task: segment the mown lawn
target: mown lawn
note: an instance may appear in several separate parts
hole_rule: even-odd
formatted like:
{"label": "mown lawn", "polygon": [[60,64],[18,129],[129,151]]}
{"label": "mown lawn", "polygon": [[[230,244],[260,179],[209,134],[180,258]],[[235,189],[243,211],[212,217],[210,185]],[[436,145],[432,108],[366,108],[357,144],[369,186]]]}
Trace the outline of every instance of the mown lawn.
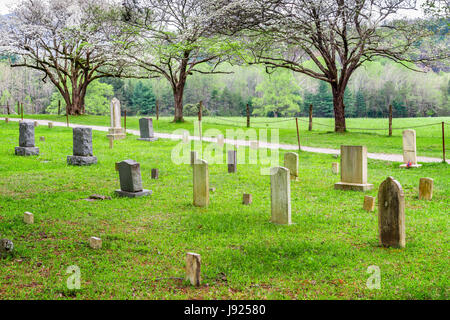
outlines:
{"label": "mown lawn", "polygon": [[[412,128],[416,131],[418,156],[426,156],[442,158],[442,122],[446,122],[445,131],[447,146],[450,145],[450,117],[442,117],[438,118],[393,118],[393,136],[388,137],[388,119],[347,118],[348,133],[334,133],[334,119],[328,118],[313,118],[313,131],[308,131],[308,120],[304,118],[299,118],[301,144],[307,146],[339,149],[341,144],[356,145],[364,145],[368,146],[368,152],[402,154],[402,129]],[[297,137],[295,120],[288,120],[281,118],[251,118],[251,127],[257,129],[255,134],[259,135],[259,129],[266,129],[275,128],[279,129],[279,141],[282,143],[297,144]],[[205,134],[207,129],[219,129],[225,134],[225,129],[246,129],[246,117],[203,117],[203,130]],[[160,132],[172,132],[177,129],[187,129],[192,134],[199,135],[194,129],[195,117],[185,117],[186,123],[172,123],[173,117],[162,117],[157,121],[152,115],[155,131]],[[71,122],[80,124],[110,126],[110,119],[106,116],[79,116],[70,118]],[[55,121],[66,122],[65,116],[49,115],[26,115],[25,118],[42,119],[49,119]],[[127,117],[127,128],[139,130],[138,117]],[[369,130],[361,130],[352,128],[365,128]],[[450,152],[447,152],[447,158],[450,158]],[[268,134],[270,142],[270,129]]]}
{"label": "mown lawn", "polygon": [[[447,163],[425,164],[419,169],[400,169],[397,163],[368,160],[368,176],[375,189],[365,194],[376,196],[379,184],[388,176],[394,176],[403,186],[406,196],[406,249],[392,249],[379,247],[377,235],[377,211],[369,213],[362,209],[363,193],[336,191],[332,185],[340,179],[331,173],[331,163],[337,161],[330,155],[300,153],[300,180],[291,184],[293,226],[278,226],[270,223],[270,177],[260,175],[258,165],[238,165],[238,174],[228,174],[226,164],[210,164],[210,185],[215,188],[209,208],[197,208],[192,206],[192,169],[188,164],[176,165],[171,162],[171,150],[180,142],[162,139],[151,143],[140,141],[130,135],[110,148],[104,132],[94,132],[94,152],[100,163],[89,167],[72,167],[66,165],[66,156],[72,154],[72,130],[63,127],[50,129],[42,126],[36,127],[36,143],[41,152],[39,157],[16,157],[13,148],[18,145],[18,124],[1,121],[0,127],[0,237],[14,240],[15,254],[0,261],[0,299],[449,299],[449,176]],[[120,184],[113,163],[126,159],[140,161],[144,187],[153,190],[152,197],[133,199],[118,198],[113,194]],[[184,283],[184,258],[187,250],[201,254],[203,285],[198,289]],[[419,177],[434,177],[435,187],[433,201],[418,201]],[[381,290],[371,290],[366,287],[367,268],[373,264],[381,269]],[[81,290],[68,290],[66,269],[74,264],[81,269]],[[89,248],[88,238],[99,235],[103,240],[103,248],[97,251]],[[90,202],[83,199],[93,194],[112,196],[112,200]],[[35,213],[35,225],[26,225],[22,221],[24,211]],[[241,204],[244,191],[253,194],[253,202],[249,207]],[[159,180],[150,180],[151,168],[160,169]],[[102,118],[86,117],[86,122],[93,123]],[[46,136],[46,142],[39,142],[39,136]],[[161,124],[170,127],[166,118]],[[130,127],[137,124],[130,118]],[[280,150],[280,165],[284,157]]]}

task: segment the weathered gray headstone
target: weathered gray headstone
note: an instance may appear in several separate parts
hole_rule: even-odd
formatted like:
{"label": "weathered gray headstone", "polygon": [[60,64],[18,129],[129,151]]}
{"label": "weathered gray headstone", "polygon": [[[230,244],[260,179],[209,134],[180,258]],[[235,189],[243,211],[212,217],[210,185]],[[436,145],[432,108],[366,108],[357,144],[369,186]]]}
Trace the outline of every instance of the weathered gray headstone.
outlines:
{"label": "weathered gray headstone", "polygon": [[14,248],[13,242],[11,240],[7,239],[0,239],[0,257],[4,257],[13,252]]}
{"label": "weathered gray headstone", "polygon": [[339,174],[339,163],[335,162],[333,163],[332,164],[332,173],[335,174]]}
{"label": "weathered gray headstone", "polygon": [[188,252],[186,255],[186,260],[185,258],[186,266],[186,281],[188,281],[194,286],[200,286],[201,280],[201,257],[199,254]]}
{"label": "weathered gray headstone", "polygon": [[115,191],[119,196],[128,197],[137,197],[149,195],[153,192],[149,190],[143,189],[140,168],[140,164],[133,160],[125,160],[115,164],[119,171],[120,185],[121,189]]}
{"label": "weathered gray headstone", "polygon": [[53,122],[48,122],[48,128],[53,128]]}
{"label": "weathered gray headstone", "polygon": [[248,205],[252,203],[252,195],[250,194],[245,194],[244,192],[243,197],[243,203],[244,205]]}
{"label": "weathered gray headstone", "polygon": [[45,142],[45,136],[40,136],[40,140],[41,142]]}
{"label": "weathered gray headstone", "polygon": [[151,179],[158,179],[159,177],[159,169],[152,169],[151,172]]}
{"label": "weathered gray headstone", "polygon": [[401,186],[398,181],[391,177],[389,177],[381,183],[378,193],[378,213],[379,235],[380,244],[384,246],[397,247],[405,247],[405,202],[404,193]]}
{"label": "weathered gray headstone", "polygon": [[375,198],[371,196],[364,196],[363,209],[370,212],[373,211],[374,211],[375,205]]}
{"label": "weathered gray headstone", "polygon": [[224,146],[224,135],[220,134],[217,137],[217,144],[222,147]]}
{"label": "weathered gray headstone", "polygon": [[419,167],[422,165],[417,164],[416,145],[416,134],[415,130],[409,129],[403,131],[403,164],[399,166],[405,168],[415,167]]}
{"label": "weathered gray headstone", "polygon": [[92,128],[78,127],[73,128],[73,155],[67,157],[67,163],[70,165],[75,165],[79,166],[95,164],[97,163],[97,157],[93,156],[92,133]]}
{"label": "weathered gray headstone", "polygon": [[228,167],[228,173],[236,173],[237,171],[237,151],[235,150],[229,150],[227,153],[228,157],[227,161]]}
{"label": "weathered gray headstone", "polygon": [[290,172],[290,179],[293,180],[298,180],[298,174],[299,176],[298,169],[298,154],[293,152],[288,152],[284,154],[284,167],[286,167]]}
{"label": "weathered gray headstone", "polygon": [[270,169],[271,189],[271,222],[278,224],[291,224],[291,213],[290,190],[290,174],[289,169],[282,167],[275,167]]}
{"label": "weathered gray headstone", "polygon": [[366,191],[373,189],[373,184],[367,184],[367,148],[364,146],[345,146],[341,145],[341,181],[334,185],[335,189],[344,190]]}
{"label": "weathered gray headstone", "polygon": [[31,122],[26,122],[24,121],[19,124],[19,129],[20,133],[19,138],[19,147],[15,147],[15,154],[20,156],[39,155],[39,148],[35,147],[34,124]]}
{"label": "weathered gray headstone", "polygon": [[434,181],[432,178],[420,178],[419,187],[419,199],[422,200],[432,200],[433,193],[433,189]]}
{"label": "weathered gray headstone", "polygon": [[34,121],[34,126],[37,127],[38,127],[39,124],[38,121]]}
{"label": "weathered gray headstone", "polygon": [[205,160],[197,159],[193,166],[193,202],[194,206],[205,207],[209,205],[209,173],[208,164]]}
{"label": "weathered gray headstone", "polygon": [[109,128],[107,137],[112,139],[115,140],[125,139],[126,138],[126,134],[124,130],[121,126],[121,109],[120,102],[117,98],[113,98],[110,105],[111,127]]}
{"label": "weathered gray headstone", "polygon": [[9,118],[6,117],[5,119],[5,123],[9,123]]}
{"label": "weathered gray headstone", "polygon": [[153,127],[152,118],[141,118],[140,120],[139,118],[140,138],[137,140],[151,141],[155,141],[159,139],[154,136],[154,131]]}

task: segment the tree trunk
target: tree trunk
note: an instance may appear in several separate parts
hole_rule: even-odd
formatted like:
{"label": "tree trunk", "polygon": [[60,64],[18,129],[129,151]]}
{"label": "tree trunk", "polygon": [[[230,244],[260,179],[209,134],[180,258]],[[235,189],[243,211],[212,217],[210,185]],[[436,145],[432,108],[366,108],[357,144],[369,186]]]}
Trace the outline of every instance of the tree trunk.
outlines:
{"label": "tree trunk", "polygon": [[174,118],[173,122],[184,122],[183,113],[183,99],[184,89],[186,81],[186,79],[181,79],[176,85],[173,89],[175,108]]}
{"label": "tree trunk", "polygon": [[344,97],[345,87],[335,88],[332,87],[333,101],[334,112],[335,120],[335,132],[344,132],[346,131],[345,110],[344,101]]}

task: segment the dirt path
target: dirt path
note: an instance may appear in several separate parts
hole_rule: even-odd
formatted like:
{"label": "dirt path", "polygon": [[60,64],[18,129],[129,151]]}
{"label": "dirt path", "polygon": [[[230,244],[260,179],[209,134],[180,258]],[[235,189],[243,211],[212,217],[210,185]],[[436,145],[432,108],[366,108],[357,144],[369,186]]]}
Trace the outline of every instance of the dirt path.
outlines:
{"label": "dirt path", "polygon": [[[368,154],[368,158],[377,160],[381,160],[395,162],[403,162],[403,155],[399,154],[369,153]],[[341,150],[335,149],[302,146],[301,151],[326,154],[339,154]],[[272,149],[277,148],[285,150],[298,150],[298,145],[263,143],[259,143],[259,148],[268,148]],[[177,135],[166,133],[155,133],[155,136],[159,138],[175,140],[180,140],[184,137]],[[441,158],[418,156],[418,162],[429,163],[442,162]],[[225,144],[235,144],[241,146],[249,146],[251,142],[243,140],[236,140],[224,139]],[[65,127],[67,123],[42,120],[24,119],[27,121],[38,121],[38,124],[42,125],[46,125],[50,122],[53,122],[53,126],[61,126]],[[89,125],[94,130],[106,132],[108,131],[108,127],[101,126]],[[140,134],[138,130],[127,129],[127,133],[139,136]],[[209,142],[216,142],[215,138],[205,137],[201,140]],[[189,140],[199,140],[199,137],[195,136],[189,136]],[[75,127],[84,126],[86,125],[69,124],[70,127]],[[21,119],[15,118],[9,118],[10,121],[18,121]],[[449,159],[446,163],[450,163]]]}

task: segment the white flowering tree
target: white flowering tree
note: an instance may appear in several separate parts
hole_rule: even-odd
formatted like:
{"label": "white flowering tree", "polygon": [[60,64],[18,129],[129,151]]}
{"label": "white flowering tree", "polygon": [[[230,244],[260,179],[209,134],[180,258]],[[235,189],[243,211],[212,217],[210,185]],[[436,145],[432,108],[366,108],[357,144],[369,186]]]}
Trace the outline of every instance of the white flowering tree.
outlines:
{"label": "white flowering tree", "polygon": [[124,12],[122,17],[125,27],[122,34],[126,36],[127,31],[135,36],[124,42],[124,55],[149,76],[157,75],[169,81],[173,92],[174,100],[174,122],[183,122],[183,95],[188,77],[196,72],[206,74],[225,73],[217,68],[221,63],[230,60],[230,54],[234,49],[233,40],[219,35],[209,24],[205,23],[203,1],[195,0],[124,0],[123,5]]}
{"label": "white flowering tree", "polygon": [[15,8],[12,14],[2,19],[0,29],[1,35],[0,39],[1,51],[7,54],[20,57],[17,61],[11,62],[11,67],[26,67],[35,69],[43,72],[43,82],[50,80],[58,90],[65,102],[69,114],[74,115],[84,114],[85,110],[84,101],[89,84],[102,77],[122,75],[123,67],[122,61],[113,56],[114,52],[111,42],[106,42],[101,36],[106,33],[98,29],[106,26],[93,18],[93,13],[102,9],[94,0],[76,0],[69,2],[62,0],[34,0],[32,1],[21,1]]}
{"label": "white flowering tree", "polygon": [[260,63],[265,65],[267,71],[271,72],[277,68],[286,68],[328,82],[332,90],[336,133],[346,131],[344,97],[345,90],[352,74],[366,62],[379,57],[384,57],[411,68],[415,67],[407,62],[423,62],[449,57],[448,48],[432,47],[433,52],[426,54],[419,52],[417,43],[433,34],[419,20],[413,21],[402,18],[405,13],[416,9],[416,1],[411,0],[238,0],[208,0],[209,18],[220,31],[234,37],[239,34],[249,51],[243,57],[249,64]]}

